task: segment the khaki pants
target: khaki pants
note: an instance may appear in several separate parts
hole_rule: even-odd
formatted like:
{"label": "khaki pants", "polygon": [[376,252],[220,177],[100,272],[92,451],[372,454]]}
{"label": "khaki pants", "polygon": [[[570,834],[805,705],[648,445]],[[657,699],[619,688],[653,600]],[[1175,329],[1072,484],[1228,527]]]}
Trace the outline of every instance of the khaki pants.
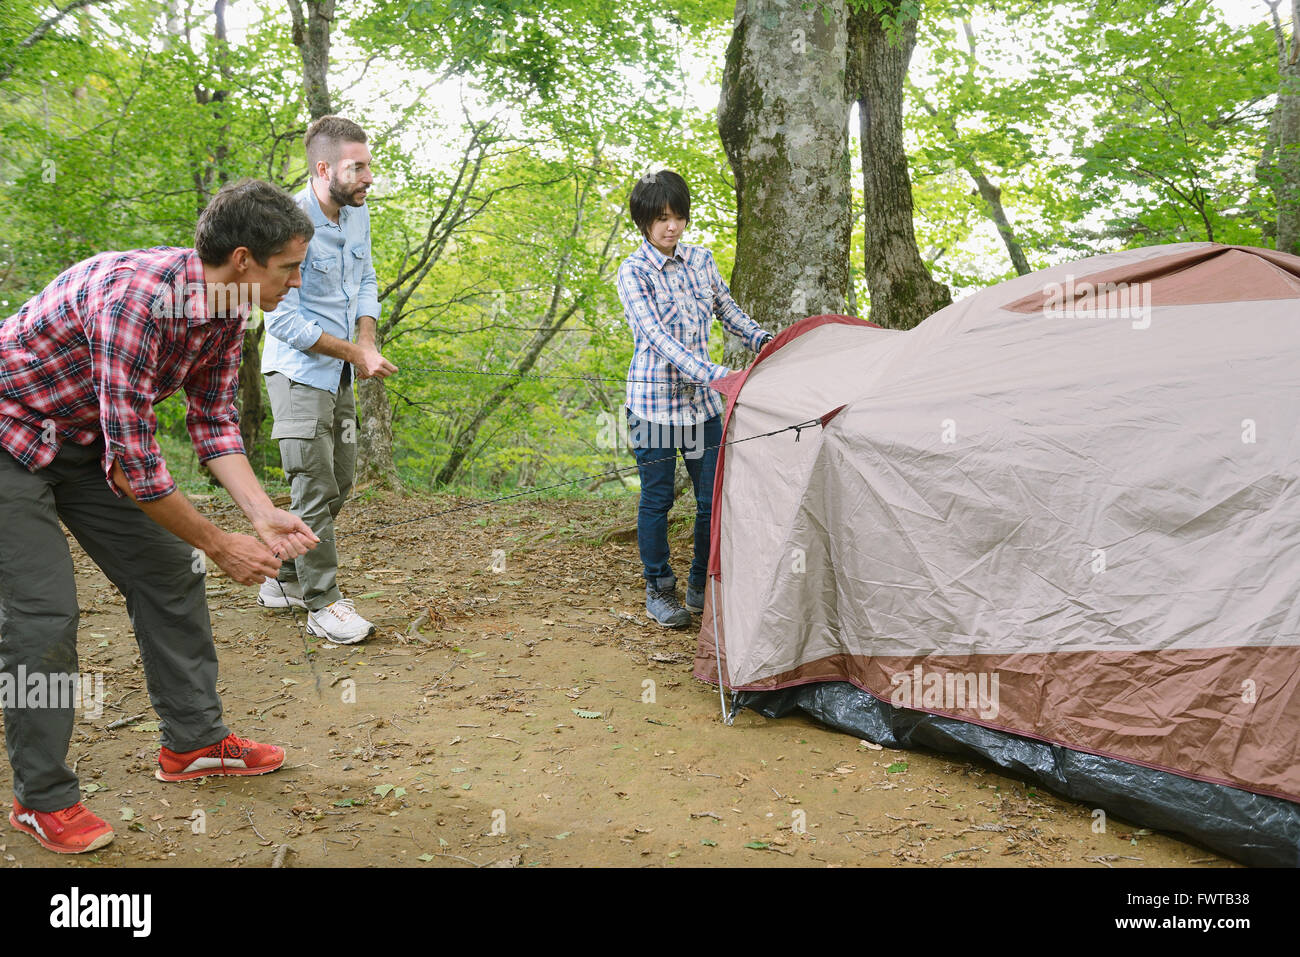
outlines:
{"label": "khaki pants", "polygon": [[[161,743],[179,753],[213,745],[228,735],[216,686],[218,667],[205,592],[205,566],[194,549],[150,519],[129,499],[116,497],[108,487],[101,465],[102,439],[91,446],[63,445],[50,465],[31,473],[8,452],[0,448],[0,669],[11,691],[22,674],[29,688],[35,674],[52,689],[57,679],[78,672],[77,637],[80,619],[73,563],[60,520],[123,595],[141,658],[151,702],[160,719]],[[4,709],[5,741],[14,777],[14,794],[22,805],[38,811],[58,811],[80,801],[77,777],[65,762],[76,715],[66,696],[11,696]],[[125,691],[110,678],[102,688],[108,701],[120,700]]]}
{"label": "khaki pants", "polygon": [[338,393],[333,393],[295,382],[277,371],[265,375],[274,419],[272,438],[279,441],[283,471],[291,486],[291,509],[323,540],[313,549],[280,567],[279,580],[284,583],[300,585],[307,607],[314,612],[342,598],[337,585],[337,553],[333,523],[353,487],[357,455],[357,426],[350,365],[345,363]]}

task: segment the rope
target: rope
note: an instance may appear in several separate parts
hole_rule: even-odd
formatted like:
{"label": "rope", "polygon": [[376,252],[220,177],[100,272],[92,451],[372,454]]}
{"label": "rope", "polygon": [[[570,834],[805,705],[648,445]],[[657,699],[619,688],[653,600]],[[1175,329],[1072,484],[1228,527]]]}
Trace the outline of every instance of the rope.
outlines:
{"label": "rope", "polygon": [[663,380],[649,380],[610,376],[579,376],[516,372],[493,372],[459,369],[435,366],[424,367],[401,366],[399,372],[417,372],[450,375],[498,377],[517,378],[523,380],[557,380],[593,383],[603,382],[663,384]]}
{"label": "rope", "polygon": [[[490,499],[452,507],[413,518],[352,531],[346,536],[337,536],[332,539],[319,540],[337,542],[341,538],[347,538],[384,531],[389,529],[422,522],[459,512],[487,506],[521,497],[566,487],[603,477],[639,469],[642,464],[651,465],[676,459],[677,450],[675,448],[670,455],[634,465],[584,475],[572,480],[509,494]],[[702,447],[701,452],[777,435],[793,430],[797,433],[803,429],[821,425],[821,419],[812,419],[740,439],[720,442],[716,445]]]}

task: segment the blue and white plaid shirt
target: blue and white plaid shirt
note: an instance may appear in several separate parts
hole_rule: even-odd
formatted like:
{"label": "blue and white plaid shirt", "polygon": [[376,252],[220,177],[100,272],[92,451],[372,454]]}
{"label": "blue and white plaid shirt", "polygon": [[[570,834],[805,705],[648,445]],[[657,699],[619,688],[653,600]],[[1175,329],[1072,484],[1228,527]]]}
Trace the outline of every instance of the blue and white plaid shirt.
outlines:
{"label": "blue and white plaid shirt", "polygon": [[678,243],[671,258],[664,255],[647,240],[620,265],[616,284],[634,340],[634,353],[629,367],[626,405],[637,417],[660,424],[694,425],[723,412],[723,398],[706,384],[733,371],[709,359],[709,331],[715,314],[726,329],[741,337],[748,347],[757,353],[768,333],[739,308],[719,272],[711,252],[703,248]]}

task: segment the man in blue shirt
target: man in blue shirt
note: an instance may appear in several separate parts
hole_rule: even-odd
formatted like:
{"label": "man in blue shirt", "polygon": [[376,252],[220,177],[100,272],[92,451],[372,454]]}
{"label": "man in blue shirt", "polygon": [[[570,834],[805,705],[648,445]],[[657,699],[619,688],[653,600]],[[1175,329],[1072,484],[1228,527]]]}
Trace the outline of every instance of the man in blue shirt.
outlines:
{"label": "man in blue shirt", "polygon": [[292,509],[322,540],[312,552],[282,565],[277,579],[266,579],[257,598],[263,607],[306,607],[309,633],[337,643],[355,643],[374,633],[374,626],[357,613],[351,600],[343,598],[337,585],[337,554],[333,523],[353,486],[356,461],[356,413],[351,379],[390,376],[397,368],[380,354],[374,342],[379,309],[377,279],[371,258],[370,218],[364,201],[373,180],[366,134],[356,123],[338,116],[324,116],[311,123],[304,140],[310,174],[308,186],[295,198],[316,228],[302,267],[302,282],[266,318],[266,339],[262,362],[274,419],[272,438],[279,440],[283,470],[292,487]]}

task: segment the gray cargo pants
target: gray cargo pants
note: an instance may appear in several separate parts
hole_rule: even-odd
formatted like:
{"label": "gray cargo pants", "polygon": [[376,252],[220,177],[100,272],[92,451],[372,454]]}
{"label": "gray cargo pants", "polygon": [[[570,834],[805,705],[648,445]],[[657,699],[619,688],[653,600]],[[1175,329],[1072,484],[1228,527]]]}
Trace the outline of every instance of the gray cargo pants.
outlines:
{"label": "gray cargo pants", "polygon": [[[33,473],[0,448],[0,671],[12,692],[20,676],[45,675],[51,689],[59,676],[78,672],[77,637],[79,618],[73,563],[60,520],[123,595],[139,649],[152,705],[160,718],[161,741],[168,749],[184,752],[212,745],[228,735],[217,690],[218,665],[205,593],[206,576],[193,548],[148,518],[130,499],[116,497],[107,485],[101,464],[102,440],[90,446],[63,445],[51,464]],[[65,763],[75,717],[71,702],[25,696],[21,702],[10,695],[3,710],[5,739],[18,802],[31,809],[50,812],[68,807],[80,801],[77,777]],[[121,698],[122,690],[105,683],[105,698]]]}
{"label": "gray cargo pants", "polygon": [[274,419],[272,438],[279,441],[283,472],[291,487],[291,508],[321,540],[320,544],[292,562],[283,562],[278,577],[281,582],[299,584],[308,608],[315,612],[342,598],[336,581],[338,559],[333,522],[353,488],[357,456],[355,399],[352,391],[351,364],[344,363],[339,390],[335,393],[298,383],[278,372],[267,373],[266,382]]}

